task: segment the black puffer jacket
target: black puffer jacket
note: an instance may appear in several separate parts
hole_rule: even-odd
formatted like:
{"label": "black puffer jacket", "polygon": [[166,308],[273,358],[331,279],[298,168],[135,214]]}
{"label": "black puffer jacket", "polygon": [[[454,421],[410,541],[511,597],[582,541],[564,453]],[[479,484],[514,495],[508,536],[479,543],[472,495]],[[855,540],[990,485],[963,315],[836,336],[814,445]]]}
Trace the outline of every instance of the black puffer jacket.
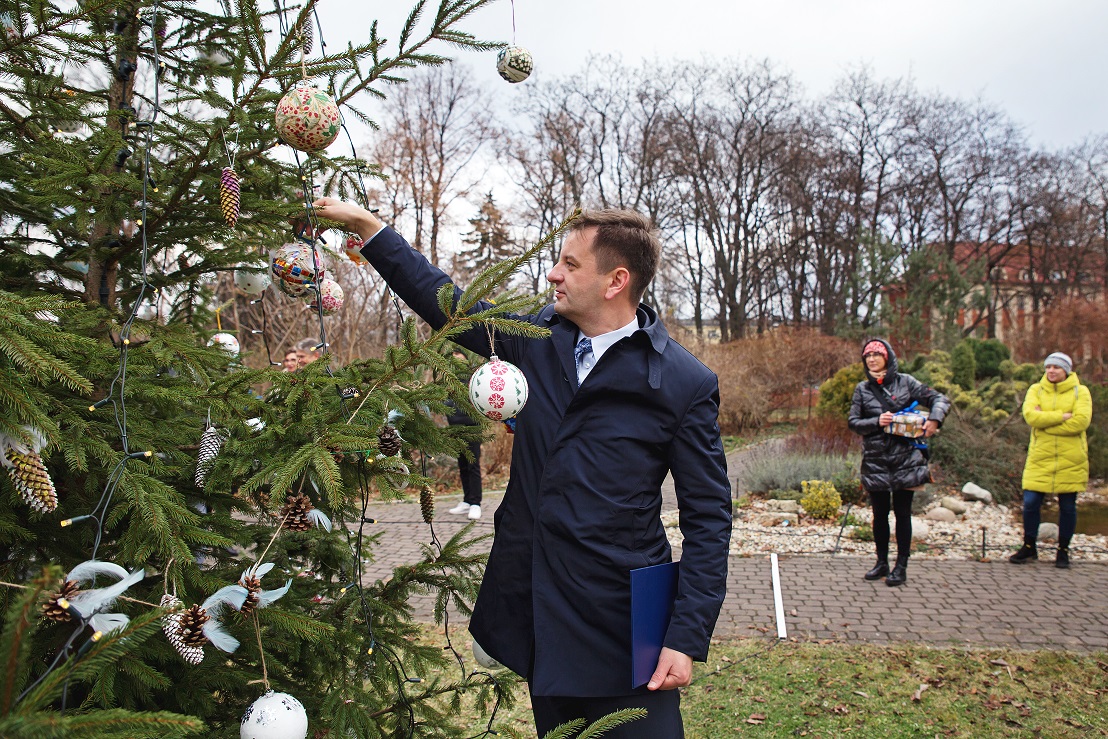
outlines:
{"label": "black puffer jacket", "polygon": [[885,433],[879,423],[879,417],[884,411],[898,412],[917,400],[919,405],[930,410],[929,418],[941,424],[950,407],[950,402],[945,396],[920,382],[910,375],[898,373],[896,355],[891,346],[883,340],[878,340],[886,346],[889,358],[887,372],[880,385],[865,368],[867,379],[859,383],[854,390],[848,423],[851,430],[863,436],[863,455],[861,467],[861,480],[863,488],[868,491],[887,491],[913,488],[929,482],[928,462],[923,452],[908,438]]}

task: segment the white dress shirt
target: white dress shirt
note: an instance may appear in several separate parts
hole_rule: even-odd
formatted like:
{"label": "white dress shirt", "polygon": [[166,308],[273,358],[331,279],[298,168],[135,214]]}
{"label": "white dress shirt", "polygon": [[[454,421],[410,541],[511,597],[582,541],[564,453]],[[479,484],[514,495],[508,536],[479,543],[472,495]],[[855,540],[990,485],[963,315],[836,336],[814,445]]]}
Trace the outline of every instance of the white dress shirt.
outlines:
{"label": "white dress shirt", "polygon": [[[583,355],[577,367],[578,385],[580,386],[604,353],[612,346],[620,340],[631,335],[639,329],[637,314],[629,323],[618,329],[590,338],[592,345],[592,352]],[[577,337],[577,344],[586,337],[579,331]]]}

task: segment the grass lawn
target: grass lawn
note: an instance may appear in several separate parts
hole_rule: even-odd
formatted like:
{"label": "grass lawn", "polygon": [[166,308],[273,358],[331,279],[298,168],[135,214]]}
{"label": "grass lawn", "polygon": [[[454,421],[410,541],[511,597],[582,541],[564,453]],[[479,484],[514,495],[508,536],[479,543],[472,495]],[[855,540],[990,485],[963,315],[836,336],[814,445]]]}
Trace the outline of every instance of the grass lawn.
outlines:
{"label": "grass lawn", "polygon": [[[770,640],[747,640],[713,646],[708,664],[697,664],[693,684],[683,694],[683,709],[688,739],[711,739],[719,737],[882,737],[1075,737],[1108,736],[1108,654],[1085,655],[1048,651],[936,649],[910,645],[885,646],[787,642],[774,645]],[[518,704],[510,711],[498,711],[493,729],[507,735],[533,736],[525,687],[520,687]],[[487,723],[473,714],[468,736],[483,731]]]}

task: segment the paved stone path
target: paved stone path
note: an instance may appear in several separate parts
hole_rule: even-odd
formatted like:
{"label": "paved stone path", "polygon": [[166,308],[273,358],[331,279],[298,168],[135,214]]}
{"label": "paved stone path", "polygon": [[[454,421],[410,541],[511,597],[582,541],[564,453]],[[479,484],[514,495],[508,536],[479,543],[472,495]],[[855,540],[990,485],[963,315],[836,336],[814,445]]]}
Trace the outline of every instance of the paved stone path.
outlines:
{"label": "paved stone path", "polygon": [[[868,557],[811,555],[778,557],[787,633],[798,638],[875,643],[905,641],[944,646],[998,646],[1030,649],[1053,648],[1089,651],[1108,649],[1108,563],[1075,562],[1070,570],[1056,570],[1050,561],[1016,567],[1003,560],[992,562],[917,560],[910,562],[906,586],[889,588],[882,581],[866,582],[860,576],[873,564]],[[715,630],[716,638],[737,638],[776,634],[770,557],[731,557],[727,597]],[[380,535],[365,573],[369,581],[387,578],[395,566],[422,558],[421,546],[431,539],[416,502],[372,504],[367,515],[379,521],[366,527],[367,533]],[[446,496],[437,499],[435,525],[437,535],[443,542],[470,522],[446,512],[460,497]],[[502,495],[486,493],[482,518],[474,524],[473,534],[492,533],[492,515]],[[416,618],[433,622],[431,596],[416,601]],[[669,489],[663,509],[675,508],[676,502]],[[455,613],[453,623],[464,624],[464,619]]]}

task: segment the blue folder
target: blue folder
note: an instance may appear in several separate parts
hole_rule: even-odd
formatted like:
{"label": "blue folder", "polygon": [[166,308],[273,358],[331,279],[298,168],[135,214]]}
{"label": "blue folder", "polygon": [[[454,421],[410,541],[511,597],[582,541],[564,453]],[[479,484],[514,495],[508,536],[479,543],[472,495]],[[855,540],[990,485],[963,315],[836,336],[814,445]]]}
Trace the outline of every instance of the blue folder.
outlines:
{"label": "blue folder", "polygon": [[677,592],[679,562],[671,562],[653,566],[631,570],[632,690],[646,684],[655,670],[667,631]]}

